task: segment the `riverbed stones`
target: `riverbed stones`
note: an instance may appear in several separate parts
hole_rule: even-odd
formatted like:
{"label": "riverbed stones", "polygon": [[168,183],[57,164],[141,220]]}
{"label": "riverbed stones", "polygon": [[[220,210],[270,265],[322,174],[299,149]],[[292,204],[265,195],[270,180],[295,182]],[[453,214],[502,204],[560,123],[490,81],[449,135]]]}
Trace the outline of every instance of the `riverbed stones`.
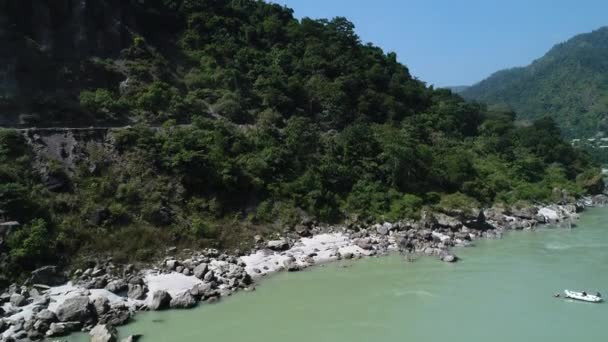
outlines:
{"label": "riverbed stones", "polygon": [[195,277],[196,277],[199,279],[203,279],[208,270],[208,264],[206,263],[202,263],[195,267],[193,272]]}
{"label": "riverbed stones", "polygon": [[199,283],[193,286],[193,288],[189,291],[191,295],[195,297],[196,298],[203,298],[210,297],[214,292],[212,289],[212,285],[209,283],[202,282],[204,283]]}
{"label": "riverbed stones", "polygon": [[345,252],[340,254],[341,258],[348,260],[352,259],[354,258],[354,254],[351,252]]}
{"label": "riverbed stones", "polygon": [[47,309],[44,309],[42,310],[36,314],[36,318],[39,320],[44,321],[50,323],[55,322],[57,321],[57,317],[55,313]]}
{"label": "riverbed stones", "polygon": [[46,336],[51,337],[63,336],[68,334],[79,329],[82,325],[80,322],[74,321],[72,322],[65,322],[51,323],[46,333]]}
{"label": "riverbed stones", "polygon": [[130,320],[131,316],[131,312],[128,307],[123,304],[119,304],[113,306],[107,313],[99,317],[98,324],[107,324],[111,326],[120,326],[126,324]]}
{"label": "riverbed stones", "polygon": [[108,298],[101,296],[102,297],[97,297],[93,302],[93,308],[94,306],[96,314],[99,316],[106,314],[110,309],[110,302]]}
{"label": "riverbed stones", "polygon": [[26,303],[27,305],[27,301],[26,297],[22,295],[17,293],[13,293],[10,297],[10,303],[15,307],[20,307],[25,305]]}
{"label": "riverbed stones", "polygon": [[128,298],[136,300],[141,300],[145,298],[148,290],[146,286],[145,285],[135,284],[129,284],[128,286],[128,290],[127,294]]}
{"label": "riverbed stones", "polygon": [[45,266],[32,271],[31,276],[28,282],[31,284],[41,284],[51,286],[56,286],[61,285],[67,282],[67,278],[64,274],[60,272],[57,266]]}
{"label": "riverbed stones", "polygon": [[355,244],[359,247],[364,250],[369,250],[373,249],[373,246],[370,239],[368,238],[360,238],[355,241]]}
{"label": "riverbed stones", "polygon": [[292,256],[284,260],[283,265],[285,269],[289,272],[296,272],[301,270],[301,266],[297,264],[296,258]]}
{"label": "riverbed stones", "polygon": [[287,240],[288,239],[283,238],[281,239],[268,241],[266,245],[267,248],[271,250],[278,251],[284,251],[288,249],[289,249],[289,244]]}
{"label": "riverbed stones", "polygon": [[104,277],[96,277],[87,282],[83,283],[82,286],[86,289],[103,289],[108,283],[107,279]]}
{"label": "riverbed stones", "polygon": [[88,297],[86,296],[78,296],[66,299],[58,308],[56,312],[57,318],[62,322],[70,322],[72,321],[85,322],[89,321],[92,317],[93,309]]}
{"label": "riverbed stones", "polygon": [[188,291],[184,291],[176,295],[171,299],[170,304],[170,308],[177,309],[186,309],[194,307],[196,305],[197,301],[192,294]]}
{"label": "riverbed stones", "polygon": [[91,338],[91,342],[117,342],[117,332],[115,328],[106,324],[99,324],[92,329],[89,334]]}
{"label": "riverbed stones", "polygon": [[529,220],[534,219],[538,211],[536,207],[530,206],[519,208],[515,207],[510,209],[511,214],[516,217]]}
{"label": "riverbed stones", "polygon": [[462,222],[455,218],[442,213],[436,213],[434,215],[436,222],[436,226],[442,227],[444,228],[448,228],[454,231],[460,229],[462,226]]}
{"label": "riverbed stones", "polygon": [[128,289],[128,285],[125,280],[121,279],[120,279],[109,282],[105,287],[105,289],[113,293],[118,294],[126,292]]}
{"label": "riverbed stones", "polygon": [[123,342],[135,342],[139,340],[143,336],[141,335],[131,335],[120,341]]}
{"label": "riverbed stones", "polygon": [[153,296],[152,301],[149,307],[152,310],[162,310],[167,309],[170,307],[171,299],[172,299],[170,294],[166,291],[162,290],[158,290],[153,293]]}
{"label": "riverbed stones", "polygon": [[177,260],[173,259],[169,260],[168,259],[165,263],[167,269],[171,271],[175,270],[179,265],[179,263]]}
{"label": "riverbed stones", "polygon": [[203,278],[204,281],[207,282],[211,282],[215,280],[215,272],[211,270],[207,272],[206,272]]}
{"label": "riverbed stones", "polygon": [[379,235],[384,236],[388,235],[391,229],[393,229],[393,225],[387,222],[386,222],[382,224],[378,224],[375,226],[376,230],[376,231]]}
{"label": "riverbed stones", "polygon": [[453,263],[457,261],[458,259],[455,255],[451,254],[446,254],[441,257],[442,262],[443,261],[449,263]]}

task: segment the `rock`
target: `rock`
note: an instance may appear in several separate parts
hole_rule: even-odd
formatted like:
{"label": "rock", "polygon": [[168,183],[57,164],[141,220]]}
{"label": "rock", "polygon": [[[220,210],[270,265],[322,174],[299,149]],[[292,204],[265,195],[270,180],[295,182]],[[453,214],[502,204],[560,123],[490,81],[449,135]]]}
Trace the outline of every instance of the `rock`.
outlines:
{"label": "rock", "polygon": [[[40,319],[36,319],[33,325],[32,330],[42,333],[46,332],[48,330],[51,323],[51,322],[44,321]],[[43,336],[40,336],[40,338],[41,340]]]}
{"label": "rock", "polygon": [[457,230],[461,228],[462,224],[459,220],[455,218],[442,213],[435,213],[434,216],[436,220],[436,225],[453,230]]}
{"label": "rock", "polygon": [[277,251],[284,251],[289,249],[289,245],[288,241],[284,238],[281,238],[283,239],[269,241],[267,242],[266,247],[272,250]]}
{"label": "rock", "polygon": [[205,298],[211,296],[213,292],[212,287],[210,283],[200,283],[195,285],[194,285],[192,289],[189,291],[191,295],[197,298]]}
{"label": "rock", "polygon": [[4,332],[6,329],[8,324],[6,324],[6,322],[2,319],[0,319],[0,333]]}
{"label": "rock", "polygon": [[60,322],[74,322],[72,321],[85,322],[91,320],[93,312],[93,308],[87,296],[78,296],[76,297],[68,298],[59,306],[56,312],[57,317]]}
{"label": "rock", "polygon": [[173,259],[171,260],[167,260],[165,263],[167,269],[173,271],[171,270],[175,270],[179,265],[179,262],[177,260],[173,260]]}
{"label": "rock", "polygon": [[95,267],[90,274],[91,277],[98,277],[104,275],[106,272],[104,268],[100,267]]}
{"label": "rock", "polygon": [[357,239],[355,242],[356,245],[362,249],[366,250],[370,250],[373,249],[370,239],[366,238],[361,238],[363,239]]}
{"label": "rock", "polygon": [[170,300],[170,307],[176,309],[184,309],[191,308],[195,306],[197,302],[193,295],[188,291],[184,291],[184,292],[178,294]]}
{"label": "rock", "polygon": [[442,261],[450,263],[456,262],[459,259],[454,255],[450,254],[446,254],[441,257],[441,259]]}
{"label": "rock", "polygon": [[215,272],[213,271],[208,271],[205,275],[203,279],[206,282],[212,282],[215,278]]}
{"label": "rock", "polygon": [[422,210],[420,215],[421,215],[420,221],[421,226],[427,228],[431,228],[437,225],[437,221],[433,214],[428,211],[424,210]]}
{"label": "rock", "polygon": [[111,308],[109,312],[100,317],[99,318],[99,324],[107,324],[111,326],[118,326],[126,324],[131,318],[131,313],[127,307],[123,305],[118,305]]}
{"label": "rock", "polygon": [[58,270],[57,266],[44,266],[33,271],[29,280],[29,284],[40,284],[50,286],[58,286],[63,284],[67,282],[67,277],[63,273]]}
{"label": "rock", "polygon": [[341,253],[341,257],[345,259],[352,259],[354,258],[354,254],[350,252],[346,252],[342,254]]}
{"label": "rock", "polygon": [[161,290],[160,290],[153,293],[153,298],[152,302],[149,307],[152,310],[162,310],[166,309],[170,307],[171,299],[171,297],[169,293],[165,291]]}
{"label": "rock", "polygon": [[208,270],[208,264],[204,263],[202,263],[195,267],[193,272],[194,276],[200,279],[203,279]]}
{"label": "rock", "polygon": [[293,257],[291,257],[285,260],[284,259],[283,265],[288,272],[294,272],[299,271],[301,270],[301,266],[297,264],[296,259]]}
{"label": "rock", "polygon": [[142,336],[143,335],[131,335],[121,341],[122,342],[135,342],[139,340]]}
{"label": "rock", "polygon": [[103,297],[97,297],[93,302],[93,306],[98,316],[104,315],[106,313],[110,310],[110,302],[108,298],[101,296]]}
{"label": "rock", "polygon": [[88,282],[83,284],[84,289],[104,289],[107,284],[107,279],[104,277],[97,277],[99,278],[95,278]]}
{"label": "rock", "polygon": [[51,311],[47,309],[44,309],[42,310],[36,314],[36,318],[39,320],[44,321],[50,323],[56,322],[57,321],[57,317],[54,312]]}
{"label": "rock", "polygon": [[96,326],[90,331],[89,335],[91,336],[91,342],[117,342],[117,332],[115,328],[105,324],[101,324]]}
{"label": "rock", "polygon": [[128,298],[137,300],[141,300],[145,298],[148,290],[146,286],[137,284],[138,285],[129,284],[128,287],[128,292],[127,294]]}
{"label": "rock", "polygon": [[117,294],[126,292],[128,289],[128,285],[125,280],[121,279],[117,280],[115,280],[108,283],[105,287],[105,289],[113,293]]}
{"label": "rock", "polygon": [[592,197],[591,201],[591,205],[596,206],[606,206],[608,203],[608,196],[607,196],[603,194],[599,194]]}
{"label": "rock", "polygon": [[24,306],[27,302],[26,297],[22,295],[17,293],[13,293],[10,297],[10,302],[13,306],[18,307]]}
{"label": "rock", "polygon": [[388,235],[390,231],[391,230],[393,229],[393,225],[387,222],[386,222],[381,225],[377,225],[376,227],[376,231],[379,235],[384,236]]}
{"label": "rock", "polygon": [[527,219],[529,220],[534,219],[537,214],[537,209],[534,207],[525,207],[523,208],[511,208],[510,211],[511,215],[520,218]]}
{"label": "rock", "polygon": [[142,277],[138,276],[133,276],[128,278],[128,284],[135,285],[144,285],[145,283]]}
{"label": "rock", "polygon": [[301,237],[308,237],[312,236],[312,234],[310,230],[310,227],[306,225],[297,225],[295,228],[295,232]]}
{"label": "rock", "polygon": [[452,238],[448,235],[435,231],[433,231],[432,234],[432,236],[441,242],[445,243],[450,242]]}
{"label": "rock", "polygon": [[63,336],[75,331],[81,328],[82,323],[78,322],[64,322],[60,323],[51,323],[46,333],[46,336],[50,337]]}

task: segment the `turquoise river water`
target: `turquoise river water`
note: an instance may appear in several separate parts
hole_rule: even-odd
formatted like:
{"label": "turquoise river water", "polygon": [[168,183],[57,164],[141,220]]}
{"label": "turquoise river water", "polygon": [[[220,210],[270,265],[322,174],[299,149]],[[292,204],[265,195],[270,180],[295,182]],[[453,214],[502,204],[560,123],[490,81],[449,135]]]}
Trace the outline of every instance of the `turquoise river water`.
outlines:
{"label": "turquoise river water", "polygon": [[[554,298],[553,294],[567,288],[602,292],[608,294],[608,209],[593,209],[584,213],[576,229],[557,228],[510,233],[504,239],[478,242],[476,247],[456,250],[462,261],[455,264],[442,263],[433,258],[423,258],[408,264],[399,256],[382,257],[316,267],[304,272],[279,274],[262,282],[254,293],[240,293],[213,305],[203,305],[193,310],[139,313],[135,322],[119,329],[121,336],[137,333],[143,335],[143,342],[219,341],[277,342],[282,341],[298,342],[443,341],[459,342],[568,341],[605,341],[608,336],[608,304],[590,304]],[[68,339],[73,342],[88,341],[87,334],[77,334]]]}

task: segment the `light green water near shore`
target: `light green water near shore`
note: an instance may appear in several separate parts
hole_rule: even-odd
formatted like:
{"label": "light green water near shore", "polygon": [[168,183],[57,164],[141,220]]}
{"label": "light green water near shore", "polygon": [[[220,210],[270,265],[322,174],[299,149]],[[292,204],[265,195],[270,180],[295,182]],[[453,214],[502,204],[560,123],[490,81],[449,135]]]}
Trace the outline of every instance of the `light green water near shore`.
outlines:
{"label": "light green water near shore", "polygon": [[[495,342],[530,341],[601,341],[607,338],[608,304],[589,304],[553,298],[553,293],[569,289],[586,289],[608,294],[608,209],[592,209],[583,214],[576,229],[542,229],[537,231],[512,233],[500,240],[478,242],[477,247],[456,250],[463,262],[448,264],[429,258],[406,264],[399,256],[376,258],[315,268],[305,272],[279,274],[261,283],[255,293],[238,294],[215,305],[204,305],[192,310],[144,313],[138,314],[134,323],[120,329],[121,336],[136,333],[144,334],[144,342],[222,341],[277,342],[281,341],[300,342],[438,341]],[[83,334],[70,337],[70,341],[88,341]]]}

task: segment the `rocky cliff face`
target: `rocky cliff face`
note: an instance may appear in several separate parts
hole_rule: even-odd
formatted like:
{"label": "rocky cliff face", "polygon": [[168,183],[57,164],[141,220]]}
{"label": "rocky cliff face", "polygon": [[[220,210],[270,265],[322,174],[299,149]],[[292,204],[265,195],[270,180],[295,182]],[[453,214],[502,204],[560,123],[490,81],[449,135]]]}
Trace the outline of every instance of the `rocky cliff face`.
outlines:
{"label": "rocky cliff face", "polygon": [[70,119],[74,121],[70,126],[89,125],[96,120],[83,112],[80,116],[73,113],[79,112],[78,97],[81,90],[89,88],[103,88],[116,89],[126,77],[120,70],[107,68],[104,64],[105,59],[119,60],[122,49],[132,44],[136,32],[142,26],[153,38],[155,30],[150,28],[153,22],[159,23],[155,12],[138,8],[145,1],[101,0],[58,0],[54,1],[38,0],[0,0],[0,52],[0,125],[5,126],[50,126],[61,121],[66,112],[70,112]]}
{"label": "rocky cliff face", "polygon": [[31,129],[23,131],[27,141],[35,155],[36,163],[36,168],[48,168],[48,162],[50,161],[69,175],[72,175],[78,167],[86,167],[93,172],[99,163],[105,161],[109,162],[108,158],[111,158],[114,152],[114,144],[112,130],[105,128],[67,128],[65,129]]}

